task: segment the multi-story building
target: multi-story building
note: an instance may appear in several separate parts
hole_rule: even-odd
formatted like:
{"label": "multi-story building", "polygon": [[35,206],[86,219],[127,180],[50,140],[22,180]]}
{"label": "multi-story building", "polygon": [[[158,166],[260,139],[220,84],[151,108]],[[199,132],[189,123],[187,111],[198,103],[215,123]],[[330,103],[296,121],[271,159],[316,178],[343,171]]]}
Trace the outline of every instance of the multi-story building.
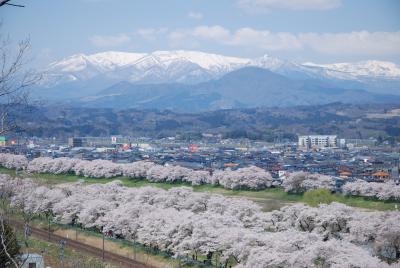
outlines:
{"label": "multi-story building", "polygon": [[68,145],[71,147],[81,147],[83,146],[83,142],[82,138],[69,138],[68,141]]}
{"label": "multi-story building", "polygon": [[333,147],[337,147],[338,143],[338,140],[336,135],[309,135],[307,136],[299,136],[298,139],[298,144],[299,148],[307,149],[314,148],[322,148]]}

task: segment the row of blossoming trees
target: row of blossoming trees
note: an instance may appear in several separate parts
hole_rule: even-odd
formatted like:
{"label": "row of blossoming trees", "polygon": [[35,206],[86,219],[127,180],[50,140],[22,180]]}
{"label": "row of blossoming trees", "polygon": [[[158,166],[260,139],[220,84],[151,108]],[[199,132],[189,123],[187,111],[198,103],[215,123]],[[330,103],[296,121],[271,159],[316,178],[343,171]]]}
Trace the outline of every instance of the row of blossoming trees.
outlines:
{"label": "row of blossoming trees", "polygon": [[[140,178],[145,179],[151,182],[185,182],[195,185],[207,184],[220,185],[225,188],[234,189],[249,189],[256,190],[268,188],[274,186],[278,186],[269,173],[263,169],[254,166],[243,168],[236,170],[216,170],[211,175],[209,171],[193,170],[179,166],[169,165],[165,166],[146,161],[140,161],[127,164],[119,164],[106,160],[96,160],[90,161],[63,157],[59,158],[39,157],[29,161],[24,156],[11,154],[0,154],[0,165],[7,168],[22,169],[32,173],[73,174],[80,176],[95,178],[110,178],[122,176],[133,178]],[[400,186],[390,183],[370,183],[359,180],[355,182],[347,183],[342,189],[345,194],[377,198],[383,200],[400,200]],[[294,172],[285,179],[281,185],[287,192],[300,193],[313,189],[322,188],[333,190],[335,189],[335,180],[330,176],[300,172]]]}
{"label": "row of blossoming trees", "polygon": [[400,247],[400,212],[366,212],[335,203],[314,208],[299,204],[285,207],[280,210],[267,213],[261,211],[259,206],[248,200],[224,197],[220,195],[194,192],[189,187],[178,187],[167,191],[153,187],[131,188],[123,187],[120,181],[115,181],[105,184],[86,185],[81,183],[53,185],[40,185],[29,179],[14,179],[6,175],[0,175],[0,196],[9,196],[12,206],[17,207],[30,214],[41,213],[51,213],[57,221],[67,224],[79,224],[86,228],[94,228],[111,236],[136,241],[146,246],[165,251],[174,256],[193,256],[202,255],[219,262],[223,266],[229,260],[235,260],[239,267],[378,267],[399,267]]}

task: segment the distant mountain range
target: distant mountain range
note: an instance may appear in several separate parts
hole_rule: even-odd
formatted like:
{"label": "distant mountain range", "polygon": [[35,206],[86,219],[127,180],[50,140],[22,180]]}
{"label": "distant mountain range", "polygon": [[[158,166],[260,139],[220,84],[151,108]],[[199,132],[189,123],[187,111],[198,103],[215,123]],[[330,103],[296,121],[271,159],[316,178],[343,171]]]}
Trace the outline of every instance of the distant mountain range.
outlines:
{"label": "distant mountain range", "polygon": [[77,54],[52,64],[45,70],[44,81],[34,90],[37,95],[50,100],[68,102],[75,105],[117,108],[148,108],[169,109],[185,111],[198,111],[231,108],[322,104],[337,101],[347,103],[400,102],[400,67],[391,62],[373,61],[319,65],[312,63],[301,64],[272,57],[266,55],[260,58],[250,59],[224,56],[194,51],[158,51],[151,54],[115,52],[107,52],[90,55]]}
{"label": "distant mountain range", "polygon": [[382,104],[351,104],[331,103],[323,105],[312,105],[288,107],[280,107],[220,110],[197,113],[182,113],[166,110],[129,109],[123,110],[118,109],[73,107],[66,105],[60,105],[40,107],[32,107],[32,109],[17,109],[16,120],[21,127],[24,134],[30,137],[52,137],[67,138],[73,136],[100,136],[123,135],[127,136],[160,138],[173,136],[188,139],[200,139],[205,132],[221,136],[225,138],[246,138],[273,141],[285,139],[296,141],[297,135],[308,134],[336,134],[342,137],[363,139],[371,137],[400,137],[400,116],[398,112],[400,105]]}

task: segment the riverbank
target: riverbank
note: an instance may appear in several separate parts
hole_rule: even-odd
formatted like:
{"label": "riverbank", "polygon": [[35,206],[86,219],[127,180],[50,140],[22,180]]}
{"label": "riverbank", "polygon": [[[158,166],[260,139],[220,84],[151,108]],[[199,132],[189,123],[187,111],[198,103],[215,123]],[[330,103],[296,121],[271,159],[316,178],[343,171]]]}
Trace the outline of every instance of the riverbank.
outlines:
{"label": "riverbank", "polygon": [[[118,177],[110,179],[102,178],[88,178],[74,175],[64,174],[49,174],[45,173],[37,174],[26,174],[21,171],[17,171],[0,167],[0,173],[7,174],[13,176],[29,177],[45,183],[53,184],[66,183],[71,183],[81,181],[88,184],[99,183],[107,183],[114,180],[118,180],[122,182],[125,187],[143,187],[148,186],[161,188],[167,190],[176,187],[184,186],[193,188],[194,192],[203,192],[221,194],[227,196],[239,198],[245,198],[253,201],[261,205],[264,211],[269,211],[277,209],[289,204],[296,203],[304,203],[315,207],[314,201],[310,201],[304,194],[291,194],[286,192],[281,188],[269,188],[262,190],[233,190],[224,188],[220,186],[206,184],[197,186],[193,186],[188,183],[178,182],[180,183],[156,182],[151,182],[141,179],[134,179],[126,177]],[[392,201],[382,201],[364,197],[354,196],[348,196],[332,193],[320,202],[324,203],[326,199],[330,202],[336,202],[345,204],[349,206],[380,211],[395,210],[400,206],[400,202]]]}

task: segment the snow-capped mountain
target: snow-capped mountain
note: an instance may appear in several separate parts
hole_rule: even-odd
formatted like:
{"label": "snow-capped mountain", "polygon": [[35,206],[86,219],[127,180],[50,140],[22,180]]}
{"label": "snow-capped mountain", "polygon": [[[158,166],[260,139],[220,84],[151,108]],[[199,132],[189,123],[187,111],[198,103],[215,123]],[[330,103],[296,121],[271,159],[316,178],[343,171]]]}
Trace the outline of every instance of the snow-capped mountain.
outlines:
{"label": "snow-capped mountain", "polygon": [[400,67],[394,63],[390,62],[382,61],[371,60],[369,61],[364,61],[353,63],[346,63],[324,64],[304,63],[303,66],[319,67],[324,69],[328,72],[338,72],[352,76],[360,78],[364,77],[375,78],[386,78],[390,79],[393,78],[398,79],[400,76]]}
{"label": "snow-capped mountain", "polygon": [[57,62],[50,64],[46,71],[46,78],[43,84],[52,86],[69,81],[83,81],[95,78],[96,76],[100,75],[115,79],[120,79],[132,82],[161,83],[164,82],[175,82],[192,83],[204,81],[220,76],[229,72],[250,64],[251,60],[247,59],[224,56],[194,51],[157,51],[149,54],[139,53],[115,52],[106,52],[89,55],[80,54],[74,55]]}
{"label": "snow-capped mountain", "polygon": [[187,51],[180,50],[176,51],[157,51],[149,55],[152,57],[155,57],[159,59],[161,63],[167,66],[176,63],[176,62],[187,61],[198,65],[202,68],[210,71],[219,72],[228,72],[236,68],[250,63],[249,59],[238,58],[219,55],[195,51]]}
{"label": "snow-capped mountain", "polygon": [[111,52],[107,52],[99,53],[87,56],[83,54],[74,55],[60,61],[50,64],[49,69],[52,70],[56,70],[64,72],[78,72],[84,70],[90,66],[96,67],[99,71],[109,71],[135,62],[139,59],[144,57],[147,54],[135,53],[129,53],[109,51]]}
{"label": "snow-capped mountain", "polygon": [[151,53],[105,52],[91,55],[77,54],[53,63],[45,71],[45,77],[41,86],[45,88],[64,87],[72,88],[82,95],[88,88],[94,92],[122,81],[145,84],[175,83],[194,84],[220,78],[226,74],[239,69],[252,66],[266,69],[291,79],[310,80],[317,80],[337,87],[355,89],[365,89],[380,93],[400,94],[400,67],[394,63],[379,61],[369,61],[353,63],[322,64],[308,63],[297,63],[265,55],[255,59],[231,57],[195,51],[176,50],[178,51],[158,51]]}
{"label": "snow-capped mountain", "polygon": [[265,56],[251,60],[250,65],[256,67],[263,68],[287,77],[297,79],[318,79],[321,77],[325,77],[324,69],[320,67],[311,66],[307,66],[299,63],[289,61],[267,55],[263,55]]}

